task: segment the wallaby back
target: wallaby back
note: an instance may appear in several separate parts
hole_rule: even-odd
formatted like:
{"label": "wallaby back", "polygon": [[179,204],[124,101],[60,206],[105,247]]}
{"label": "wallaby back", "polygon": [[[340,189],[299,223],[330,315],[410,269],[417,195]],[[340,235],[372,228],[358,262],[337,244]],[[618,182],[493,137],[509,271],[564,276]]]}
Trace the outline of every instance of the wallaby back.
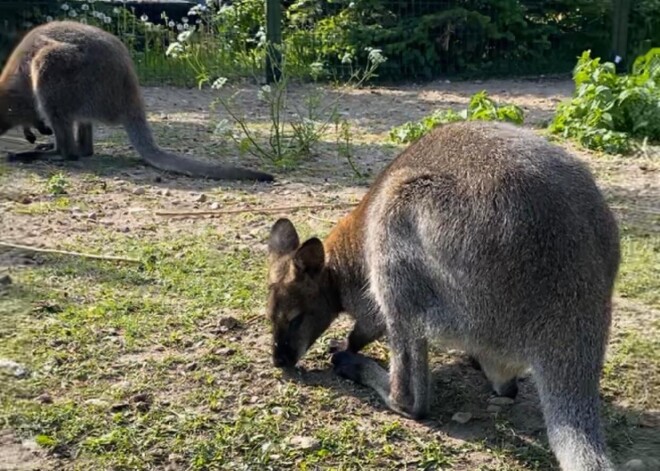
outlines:
{"label": "wallaby back", "polygon": [[[531,366],[539,389],[552,447],[564,470],[610,470],[612,466],[606,456],[598,409],[599,379],[611,321],[611,296],[620,258],[617,224],[587,168],[578,160],[529,131],[502,123],[466,122],[442,126],[409,147],[380,174],[357,209],[338,224],[322,246],[311,239],[299,246],[295,230],[288,220],[281,220],[272,228],[269,309],[274,329],[274,359],[280,364],[295,363],[325,328],[340,311],[346,311],[357,320],[346,351],[336,354],[333,360],[339,373],[375,388],[391,408],[409,417],[424,417],[429,407],[428,341],[461,348],[476,357],[497,394],[514,396],[516,376]],[[387,332],[391,351],[389,376],[378,364],[354,352]]]}

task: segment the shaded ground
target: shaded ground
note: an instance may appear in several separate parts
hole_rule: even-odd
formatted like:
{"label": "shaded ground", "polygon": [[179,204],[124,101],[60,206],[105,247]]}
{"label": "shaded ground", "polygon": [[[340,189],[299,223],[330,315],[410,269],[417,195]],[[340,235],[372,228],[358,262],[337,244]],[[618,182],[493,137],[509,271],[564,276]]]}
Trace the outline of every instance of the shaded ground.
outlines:
{"label": "shaded ground", "polygon": [[[335,377],[328,367],[327,342],[344,334],[350,325],[344,318],[309,352],[295,376],[285,376],[270,365],[268,325],[263,315],[265,296],[265,244],[270,225],[278,216],[289,216],[308,234],[324,235],[347,209],[298,209],[265,215],[252,212],[215,218],[166,218],[153,214],[158,210],[192,210],[356,202],[375,173],[401,149],[386,142],[389,128],[441,108],[464,106],[471,94],[485,88],[495,99],[515,102],[526,110],[526,125],[542,128],[558,102],[572,92],[568,80],[430,84],[425,86],[354,91],[342,100],[341,110],[352,124],[352,154],[356,167],[368,177],[357,178],[344,158],[338,155],[332,137],[295,171],[281,173],[276,185],[222,184],[166,175],[140,165],[119,129],[100,129],[97,157],[74,163],[4,167],[0,177],[0,240],[139,258],[143,265],[93,261],[63,256],[35,256],[0,248],[0,270],[9,273],[12,284],[0,286],[0,358],[15,361],[28,371],[18,377],[12,369],[0,369],[0,470],[9,469],[314,469],[364,469],[551,470],[557,468],[548,449],[534,386],[526,379],[515,405],[489,409],[488,385],[459,352],[435,352],[433,362],[436,397],[430,420],[418,424],[386,411],[371,392]],[[617,460],[660,457],[660,161],[656,153],[630,157],[606,157],[573,149],[590,164],[621,221],[624,259],[619,279],[613,333],[602,384],[609,444]],[[221,114],[208,112],[214,94],[195,90],[147,89],[147,99],[158,140],[165,147],[201,157],[258,167],[260,162],[243,156],[211,134]],[[265,112],[253,89],[246,89],[238,98],[253,127],[263,126]],[[464,425],[451,421],[456,412],[469,412],[473,418]],[[384,360],[388,354],[383,344],[375,344],[368,352]],[[304,92],[298,89],[290,99],[299,104]],[[60,186],[67,194],[54,194]]]}

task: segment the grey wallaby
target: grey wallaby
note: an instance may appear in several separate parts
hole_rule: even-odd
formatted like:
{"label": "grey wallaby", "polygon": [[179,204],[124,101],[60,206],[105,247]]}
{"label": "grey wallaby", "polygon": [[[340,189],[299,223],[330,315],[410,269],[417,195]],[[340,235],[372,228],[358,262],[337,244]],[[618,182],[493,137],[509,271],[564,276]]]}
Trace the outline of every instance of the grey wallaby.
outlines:
{"label": "grey wallaby", "polygon": [[[275,366],[293,366],[342,311],[356,320],[345,349],[332,355],[337,373],[374,389],[391,409],[407,417],[420,418],[428,413],[430,393],[428,342],[462,349],[477,359],[497,394],[516,395],[516,378],[530,366],[541,398],[550,445],[563,470],[600,471],[613,469],[606,450],[599,414],[599,380],[611,324],[612,292],[620,258],[617,223],[587,168],[577,159],[528,130],[501,123],[465,122],[443,125],[409,147],[380,174],[357,208],[337,224],[324,242],[314,237],[301,244],[292,222],[280,218],[272,228],[269,243],[269,291],[268,310],[273,330],[273,359]],[[389,372],[357,351],[387,333],[390,349]]]}
{"label": "grey wallaby", "polygon": [[274,176],[262,172],[201,162],[165,151],[156,144],[146,117],[145,106],[134,65],[127,49],[117,37],[96,27],[70,21],[56,21],[41,25],[31,30],[13,51],[0,76],[0,135],[14,127],[23,126],[26,139],[31,140],[29,127],[39,127],[43,122],[54,131],[56,144],[55,149],[38,148],[32,151],[13,154],[9,160],[29,161],[58,154],[67,160],[93,155],[93,123],[122,124],[134,148],[148,164],[159,169],[195,177],[272,181]]}

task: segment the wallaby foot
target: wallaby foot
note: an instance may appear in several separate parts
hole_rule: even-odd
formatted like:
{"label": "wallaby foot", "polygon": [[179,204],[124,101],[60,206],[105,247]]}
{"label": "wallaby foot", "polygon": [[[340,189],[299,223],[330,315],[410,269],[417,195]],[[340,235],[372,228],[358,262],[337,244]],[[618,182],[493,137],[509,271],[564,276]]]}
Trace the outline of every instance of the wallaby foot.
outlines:
{"label": "wallaby foot", "polygon": [[53,143],[44,143],[36,145],[34,150],[39,151],[51,151],[55,150],[55,144]]}

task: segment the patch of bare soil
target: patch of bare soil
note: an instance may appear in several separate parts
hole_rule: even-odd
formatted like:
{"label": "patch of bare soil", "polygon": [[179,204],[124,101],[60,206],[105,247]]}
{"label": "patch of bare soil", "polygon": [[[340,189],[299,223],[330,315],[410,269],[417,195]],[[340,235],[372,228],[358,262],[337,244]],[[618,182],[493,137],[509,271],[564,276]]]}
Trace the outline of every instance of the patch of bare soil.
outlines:
{"label": "patch of bare soil", "polygon": [[33,440],[20,440],[11,430],[0,430],[0,471],[56,471],[55,464],[49,461],[44,450],[37,445]]}

